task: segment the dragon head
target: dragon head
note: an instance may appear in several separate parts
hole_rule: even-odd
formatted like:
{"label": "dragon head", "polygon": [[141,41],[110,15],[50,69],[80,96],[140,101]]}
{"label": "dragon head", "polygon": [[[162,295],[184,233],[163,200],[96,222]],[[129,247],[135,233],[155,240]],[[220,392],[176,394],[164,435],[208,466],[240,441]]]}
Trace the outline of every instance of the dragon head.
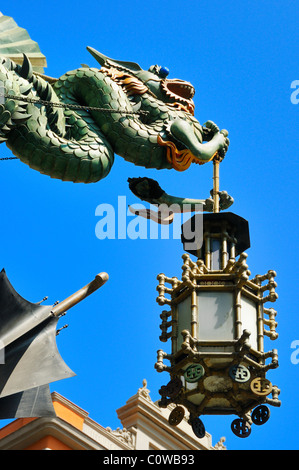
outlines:
{"label": "dragon head", "polygon": [[[168,79],[169,69],[154,64],[147,70],[142,69],[139,64],[111,59],[90,47],[86,48],[102,67],[102,71],[123,87],[128,97],[132,97],[134,103],[134,97],[140,95],[147,96],[152,95],[155,100],[166,104],[172,109],[181,111],[174,114],[168,119],[169,114],[165,112],[164,127],[157,135],[157,145],[165,147],[167,162],[178,171],[184,171],[194,162],[200,164],[210,161],[217,155],[223,159],[229,144],[226,130],[221,131],[212,121],[207,121],[205,128],[193,117],[194,111],[194,103],[192,99],[195,91],[191,83],[177,79]],[[137,100],[135,104],[139,105],[141,101]],[[154,115],[163,116],[162,113]],[[203,145],[203,141],[208,142]]]}
{"label": "dragon head", "polygon": [[116,69],[132,75],[138,78],[157,99],[164,102],[178,107],[189,113],[194,114],[194,103],[192,99],[195,93],[195,90],[191,83],[178,79],[168,79],[169,70],[165,67],[154,65],[147,70],[142,69],[138,63],[115,60],[108,57],[88,46],[87,49],[97,61],[100,65],[108,68],[112,67]]}

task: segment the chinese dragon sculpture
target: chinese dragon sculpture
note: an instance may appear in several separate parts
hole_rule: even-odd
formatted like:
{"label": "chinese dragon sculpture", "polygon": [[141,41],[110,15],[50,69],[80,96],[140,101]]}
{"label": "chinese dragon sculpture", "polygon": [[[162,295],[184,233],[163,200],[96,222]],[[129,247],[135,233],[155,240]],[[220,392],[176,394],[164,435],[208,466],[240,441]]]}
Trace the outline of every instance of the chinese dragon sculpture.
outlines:
{"label": "chinese dragon sculpture", "polygon": [[[52,78],[34,71],[25,53],[21,65],[6,57],[0,57],[0,92],[2,96],[0,107],[0,142],[5,142],[14,155],[34,169],[50,177],[77,183],[89,183],[96,182],[106,177],[110,171],[116,154],[128,161],[144,168],[186,170],[193,163],[201,164],[211,161],[216,155],[220,158],[224,157],[229,145],[228,132],[220,129],[210,120],[203,127],[194,116],[194,103],[192,99],[195,91],[191,83],[181,80],[168,78],[168,69],[155,65],[144,71],[137,63],[113,60],[88,47],[89,52],[101,64],[101,69],[84,66],[66,73],[58,79]],[[222,209],[231,205],[231,198],[224,192],[222,199]],[[212,210],[210,204],[203,210]],[[133,193],[142,198],[136,189]]]}

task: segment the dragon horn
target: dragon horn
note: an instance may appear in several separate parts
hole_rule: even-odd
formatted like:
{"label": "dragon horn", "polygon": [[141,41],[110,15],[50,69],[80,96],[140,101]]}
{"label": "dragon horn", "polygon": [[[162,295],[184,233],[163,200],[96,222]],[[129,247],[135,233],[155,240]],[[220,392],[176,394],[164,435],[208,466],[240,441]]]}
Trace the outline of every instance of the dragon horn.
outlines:
{"label": "dragon horn", "polygon": [[112,59],[99,52],[93,48],[88,46],[87,45],[87,49],[96,60],[102,66],[110,66],[114,64],[119,67],[121,67],[125,69],[129,69],[133,72],[139,71],[143,69],[139,66],[139,64],[132,62],[120,61]]}

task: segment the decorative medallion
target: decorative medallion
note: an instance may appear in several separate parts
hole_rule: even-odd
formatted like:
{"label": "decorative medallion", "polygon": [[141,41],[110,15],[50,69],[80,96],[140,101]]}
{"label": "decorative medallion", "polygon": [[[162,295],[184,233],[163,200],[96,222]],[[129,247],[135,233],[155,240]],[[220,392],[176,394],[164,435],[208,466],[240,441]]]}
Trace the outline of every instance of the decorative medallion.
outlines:
{"label": "decorative medallion", "polygon": [[235,364],[230,368],[229,373],[230,376],[234,381],[244,383],[242,382],[247,382],[250,378],[250,373],[248,369],[244,366],[240,364]]}
{"label": "decorative medallion", "polygon": [[236,436],[241,438],[245,438],[249,436],[251,432],[251,427],[249,423],[243,419],[235,419],[231,424],[231,429],[232,431]]}
{"label": "decorative medallion", "polygon": [[268,379],[260,377],[256,377],[258,378],[253,379],[250,385],[252,392],[259,396],[266,396],[270,394],[272,390],[272,385],[270,381]]}
{"label": "decorative medallion", "polygon": [[204,375],[205,371],[202,365],[198,364],[193,364],[189,366],[184,373],[184,377],[187,382],[192,383],[196,382]]}
{"label": "decorative medallion", "polygon": [[191,424],[194,434],[199,438],[203,438],[205,435],[205,427],[203,423],[200,419],[200,418],[197,417],[192,419],[191,418],[190,423]]}
{"label": "decorative medallion", "polygon": [[169,416],[168,420],[170,425],[172,426],[176,426],[183,420],[185,413],[184,408],[180,406],[178,406],[174,409],[173,409]]}
{"label": "decorative medallion", "polygon": [[165,386],[162,386],[160,390],[159,391],[160,395],[163,397],[175,398],[178,394],[180,391],[182,387],[182,383],[180,379],[177,377],[173,379]]}
{"label": "decorative medallion", "polygon": [[262,425],[266,423],[270,417],[270,411],[268,407],[264,405],[260,405],[254,409],[251,415],[252,420],[254,424],[258,425]]}

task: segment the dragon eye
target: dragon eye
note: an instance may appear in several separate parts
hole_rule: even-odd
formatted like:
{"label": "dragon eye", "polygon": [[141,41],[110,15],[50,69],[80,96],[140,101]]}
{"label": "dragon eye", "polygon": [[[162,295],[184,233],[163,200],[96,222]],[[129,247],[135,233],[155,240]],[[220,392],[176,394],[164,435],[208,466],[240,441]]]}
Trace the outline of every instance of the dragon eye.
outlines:
{"label": "dragon eye", "polygon": [[166,67],[160,67],[159,74],[162,78],[166,78],[167,77],[169,73],[169,69]]}

